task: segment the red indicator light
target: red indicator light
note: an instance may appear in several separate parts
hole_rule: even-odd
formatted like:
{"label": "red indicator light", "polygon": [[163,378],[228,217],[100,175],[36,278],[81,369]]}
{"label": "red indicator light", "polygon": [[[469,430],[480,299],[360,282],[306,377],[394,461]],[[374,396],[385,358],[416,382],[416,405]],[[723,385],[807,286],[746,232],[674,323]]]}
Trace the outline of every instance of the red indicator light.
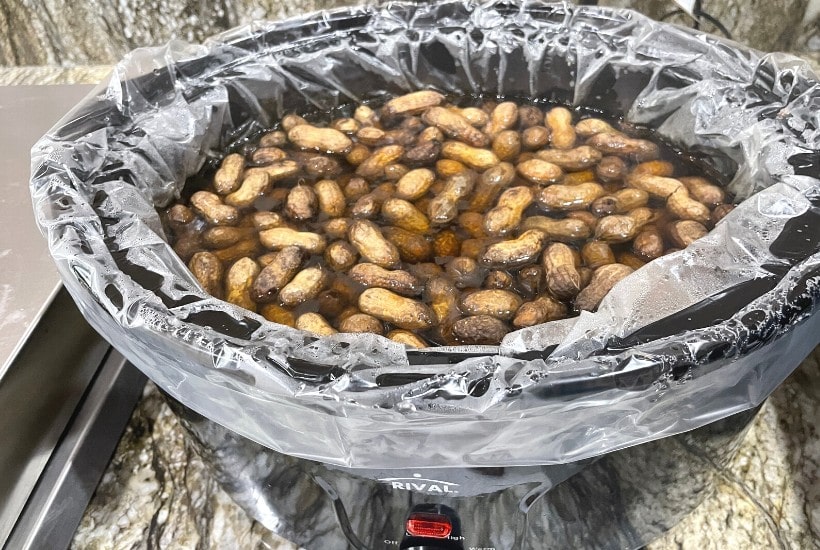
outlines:
{"label": "red indicator light", "polygon": [[422,513],[413,513],[406,522],[406,530],[409,535],[418,537],[439,538],[446,538],[452,533],[452,525],[450,519],[446,516],[438,514]]}

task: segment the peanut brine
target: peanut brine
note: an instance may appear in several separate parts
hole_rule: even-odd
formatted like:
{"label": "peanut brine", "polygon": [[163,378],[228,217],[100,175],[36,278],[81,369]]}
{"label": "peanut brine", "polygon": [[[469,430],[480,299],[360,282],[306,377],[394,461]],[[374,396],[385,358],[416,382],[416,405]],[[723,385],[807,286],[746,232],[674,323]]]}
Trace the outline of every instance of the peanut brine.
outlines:
{"label": "peanut brine", "polygon": [[294,114],[283,117],[277,129],[265,133],[240,153],[227,154],[205,186],[163,212],[174,247],[206,292],[280,323],[324,336],[342,332],[374,332],[411,347],[470,344],[498,344],[507,332],[595,310],[608,292],[621,280],[649,261],[683,248],[704,235],[732,209],[724,190],[643,130],[556,106],[477,100],[461,108],[436,91],[420,91],[391,99],[378,110],[362,104],[344,116],[319,125]]}

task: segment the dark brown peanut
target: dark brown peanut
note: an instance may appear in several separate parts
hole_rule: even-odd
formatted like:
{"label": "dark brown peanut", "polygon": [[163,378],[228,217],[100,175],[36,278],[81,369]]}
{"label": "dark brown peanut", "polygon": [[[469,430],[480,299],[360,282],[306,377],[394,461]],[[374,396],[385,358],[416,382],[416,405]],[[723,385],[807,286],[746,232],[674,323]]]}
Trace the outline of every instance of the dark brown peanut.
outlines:
{"label": "dark brown peanut", "polygon": [[580,290],[580,276],[576,268],[576,261],[572,249],[562,243],[553,243],[546,248],[543,257],[543,266],[545,271],[547,287],[554,296],[563,299],[573,298]]}
{"label": "dark brown peanut", "polygon": [[605,183],[622,181],[626,175],[627,171],[626,163],[619,157],[615,156],[604,156],[595,168],[595,173],[598,179]]}
{"label": "dark brown peanut", "polygon": [[546,287],[545,275],[542,267],[535,265],[531,265],[522,268],[517,274],[516,279],[518,289],[522,291],[524,295],[531,298],[540,294]]}
{"label": "dark brown peanut", "polygon": [[191,271],[206,293],[218,298],[222,295],[222,283],[224,272],[221,261],[213,254],[209,252],[198,252],[192,256],[188,266]]}
{"label": "dark brown peanut", "polygon": [[400,228],[387,226],[383,228],[382,232],[385,238],[397,248],[402,261],[410,263],[426,262],[433,257],[432,245],[423,235]]}
{"label": "dark brown peanut", "polygon": [[474,259],[467,257],[456,257],[447,262],[445,268],[445,272],[454,283],[457,288],[466,288],[479,286],[482,280],[483,275],[477,263]]}
{"label": "dark brown peanut", "polygon": [[581,254],[584,265],[592,269],[595,269],[603,265],[607,265],[616,261],[615,255],[610,245],[605,242],[592,240],[586,243],[581,250]]}
{"label": "dark brown peanut", "polygon": [[664,255],[664,241],[660,232],[657,228],[649,226],[642,230],[635,238],[632,244],[632,251],[640,258],[646,261],[650,261]]}
{"label": "dark brown peanut", "polygon": [[277,252],[273,259],[263,268],[253,283],[250,295],[255,302],[271,302],[276,299],[278,291],[291,281],[299,270],[303,260],[303,254],[301,248],[294,246],[288,246]]}
{"label": "dark brown peanut", "polygon": [[510,185],[515,178],[515,169],[512,164],[505,162],[501,162],[496,166],[488,169],[480,175],[478,182],[467,209],[473,212],[486,212],[489,207],[495,202],[500,193]]}
{"label": "dark brown peanut", "polygon": [[515,281],[512,275],[505,271],[494,270],[489,272],[485,278],[482,286],[486,289],[511,289]]}
{"label": "dark brown peanut", "polygon": [[530,105],[523,105],[518,108],[519,122],[520,127],[524,130],[536,126],[542,125],[544,122],[544,113],[537,107]]}

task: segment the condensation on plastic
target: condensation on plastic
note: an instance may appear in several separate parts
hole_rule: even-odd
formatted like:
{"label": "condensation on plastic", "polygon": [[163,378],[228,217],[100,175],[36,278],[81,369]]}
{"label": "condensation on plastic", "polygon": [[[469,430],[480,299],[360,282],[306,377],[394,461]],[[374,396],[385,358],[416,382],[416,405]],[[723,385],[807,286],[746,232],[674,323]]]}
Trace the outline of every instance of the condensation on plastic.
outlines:
{"label": "condensation on plastic", "polygon": [[[129,54],[102,85],[34,146],[31,190],[37,218],[66,286],[91,324],[170,395],[201,414],[276,451],[346,467],[365,468],[492,466],[568,463],[688,430],[760,404],[820,339],[820,181],[820,86],[805,63],[786,55],[764,55],[694,31],[653,22],[632,12],[560,4],[443,2],[432,5],[397,4],[340,10],[236,29],[196,47],[178,42]],[[186,179],[242,137],[273,124],[283,113],[317,111],[428,87],[455,94],[488,94],[596,107],[654,128],[677,146],[702,154],[743,202],[707,237],[683,251],[652,262],[617,285],[597,312],[511,333],[498,348],[412,352],[375,335],[341,335],[318,339],[207,296],[168,245],[156,210],[178,196]],[[404,383],[386,387],[378,382],[391,376]]]}

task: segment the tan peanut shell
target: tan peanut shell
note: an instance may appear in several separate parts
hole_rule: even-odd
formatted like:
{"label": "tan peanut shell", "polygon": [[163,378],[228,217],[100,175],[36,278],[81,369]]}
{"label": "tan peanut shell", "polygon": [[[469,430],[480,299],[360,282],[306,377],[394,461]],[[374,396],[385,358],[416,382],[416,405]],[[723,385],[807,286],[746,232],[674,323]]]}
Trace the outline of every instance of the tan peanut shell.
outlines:
{"label": "tan peanut shell", "polygon": [[395,191],[395,184],[391,183],[383,183],[375,188],[370,192],[360,197],[355,203],[351,209],[351,213],[354,218],[373,219],[381,211],[381,207],[384,201],[392,196]]}
{"label": "tan peanut shell", "polygon": [[680,248],[686,248],[695,241],[705,236],[708,232],[705,226],[696,221],[690,220],[682,220],[670,224],[667,230],[671,241],[676,246]]}
{"label": "tan peanut shell", "polygon": [[502,161],[511,161],[517,158],[521,152],[522,145],[520,135],[517,131],[511,130],[506,130],[501,132],[493,139],[492,146],[492,152]]}
{"label": "tan peanut shell", "polygon": [[397,161],[401,158],[405,151],[404,147],[399,145],[388,145],[377,149],[370,154],[356,169],[356,174],[368,180],[373,181],[383,177],[385,172],[385,167]]}
{"label": "tan peanut shell", "polygon": [[403,262],[414,263],[424,262],[430,259],[433,255],[431,243],[421,234],[410,231],[400,228],[388,226],[382,229],[382,233],[386,239],[396,247]]}
{"label": "tan peanut shell", "polygon": [[262,269],[254,281],[251,290],[251,297],[258,302],[271,302],[276,299],[278,291],[291,281],[298,272],[304,258],[302,250],[295,246],[288,246],[277,252],[270,262]]}
{"label": "tan peanut shell", "polygon": [[657,158],[659,154],[659,150],[657,145],[647,140],[630,138],[620,133],[597,133],[588,139],[587,144],[597,149],[607,155],[615,155],[634,159],[640,161],[651,160]]}
{"label": "tan peanut shell", "polygon": [[563,172],[561,168],[555,164],[539,159],[532,159],[517,164],[517,171],[522,177],[531,182],[540,185],[546,185],[556,182],[562,178]]}
{"label": "tan peanut shell", "polygon": [[510,185],[515,178],[516,174],[515,168],[512,164],[505,162],[501,162],[496,166],[492,167],[485,171],[479,176],[478,183],[468,205],[467,209],[473,212],[486,212],[489,207],[495,202],[500,193]]}
{"label": "tan peanut shell", "polygon": [[226,156],[222,161],[219,168],[214,176],[214,190],[221,195],[225,195],[238,189],[241,183],[245,165],[244,156],[234,153]]}
{"label": "tan peanut shell", "polygon": [[507,325],[501,320],[495,317],[486,315],[479,315],[464,318],[457,321],[453,324],[452,331],[458,342],[465,344],[482,345],[496,345],[500,343],[504,336],[508,331]]}
{"label": "tan peanut shell", "polygon": [[363,313],[357,313],[346,317],[339,323],[339,331],[345,333],[371,333],[381,335],[384,333],[384,327],[381,321],[370,315]]}
{"label": "tan peanut shell", "polygon": [[309,220],[316,216],[318,209],[318,199],[316,194],[312,187],[307,185],[296,185],[290,190],[285,203],[284,210],[287,216],[292,219],[298,221],[304,221]]}
{"label": "tan peanut shell", "polygon": [[376,318],[406,330],[416,330],[430,328],[434,322],[434,315],[431,309],[422,302],[401,296],[388,290],[379,288],[368,288],[359,296],[358,305],[360,310]]}
{"label": "tan peanut shell", "polygon": [[544,122],[544,114],[541,109],[533,105],[522,105],[518,107],[519,126],[524,130],[536,126],[542,125]]}
{"label": "tan peanut shell", "polygon": [[566,242],[576,242],[589,238],[592,232],[590,226],[582,220],[567,218],[558,220],[543,216],[531,216],[524,219],[520,226],[523,231],[535,229],[545,234],[547,240]]}
{"label": "tan peanut shell", "polygon": [[412,92],[392,99],[385,104],[382,109],[382,113],[386,116],[392,116],[414,114],[418,114],[430,108],[441,104],[444,100],[444,96],[437,92],[429,90],[421,90],[423,91]]}
{"label": "tan peanut shell", "polygon": [[[256,164],[269,164],[287,159],[287,153],[278,147],[260,147],[253,152],[251,156],[251,161]],[[214,185],[217,189],[216,179],[215,179]]]}
{"label": "tan peanut shell", "polygon": [[445,272],[454,283],[457,288],[477,287],[483,279],[483,274],[477,262],[473,258],[462,256],[450,259],[445,266]]}
{"label": "tan peanut shell", "polygon": [[488,273],[484,280],[482,287],[486,289],[510,289],[514,284],[514,278],[508,271],[493,270]]}
{"label": "tan peanut shell", "polygon": [[489,315],[504,320],[512,319],[516,312],[523,302],[519,295],[509,290],[497,289],[492,289],[488,290],[480,290],[467,294],[462,300],[460,308],[466,315]]}
{"label": "tan peanut shell", "polygon": [[256,303],[251,299],[250,290],[254,280],[260,271],[258,264],[252,258],[247,257],[237,260],[230,268],[225,277],[225,300],[238,306],[256,312]]}
{"label": "tan peanut shell", "polygon": [[409,272],[402,270],[389,270],[372,263],[361,263],[353,266],[347,274],[354,281],[366,287],[370,288],[375,287],[387,289],[405,296],[415,296],[420,294],[423,288],[420,280]]}
{"label": "tan peanut shell", "polygon": [[361,127],[360,123],[353,118],[349,117],[335,119],[330,126],[335,129],[343,133],[348,134],[353,134],[358,131]]}
{"label": "tan peanut shell", "polygon": [[476,177],[474,172],[468,170],[457,173],[447,178],[443,190],[435,196],[430,203],[428,211],[430,221],[434,224],[445,224],[450,222],[455,219],[458,214],[458,202],[469,195],[472,191],[474,187]]}
{"label": "tan peanut shell", "polygon": [[529,327],[551,321],[565,318],[567,315],[567,309],[564,304],[547,295],[543,295],[530,302],[523,303],[517,311],[513,321],[513,326],[517,328]]}
{"label": "tan peanut shell", "polygon": [[350,218],[336,218],[325,221],[321,227],[329,239],[342,239],[346,238],[352,221]]}
{"label": "tan peanut shell", "polygon": [[280,249],[289,246],[297,246],[310,253],[315,254],[323,253],[326,245],[326,241],[324,237],[316,233],[308,232],[302,232],[286,227],[279,227],[271,229],[260,231],[259,236],[260,240],[265,247],[272,250]]}
{"label": "tan peanut shell", "polygon": [[445,135],[449,137],[463,142],[474,147],[484,147],[489,144],[489,140],[486,135],[476,128],[465,118],[460,113],[441,107],[432,107],[424,112],[421,119],[426,123],[439,129]]}
{"label": "tan peanut shell", "polygon": [[316,297],[324,288],[327,282],[328,278],[326,270],[317,265],[303,269],[296,274],[279,292],[279,299],[282,304],[287,307],[293,307],[310,300]]}
{"label": "tan peanut shell", "polygon": [[617,182],[623,180],[626,175],[627,171],[626,163],[620,157],[614,156],[603,156],[595,168],[595,174],[598,180],[604,183]]}
{"label": "tan peanut shell", "polygon": [[509,268],[518,267],[535,261],[543,249],[546,242],[546,234],[538,229],[532,229],[523,232],[520,236],[514,239],[503,241],[489,245],[481,258],[482,265],[494,268]]}
{"label": "tan peanut shell", "polygon": [[473,147],[457,141],[447,141],[442,144],[441,154],[444,158],[457,161],[469,167],[479,171],[483,171],[497,165],[501,160],[490,150]]}
{"label": "tan peanut shell", "polygon": [[358,251],[361,256],[368,261],[385,268],[390,268],[396,266],[400,261],[400,256],[397,248],[385,238],[377,225],[367,220],[354,220],[351,225],[348,233],[349,241]]}
{"label": "tan peanut shell", "polygon": [[557,149],[570,149],[574,147],[577,139],[575,129],[572,124],[572,112],[563,107],[554,107],[547,112],[545,116],[545,126],[550,130],[552,146]]}
{"label": "tan peanut shell", "polygon": [[203,251],[195,253],[191,258],[188,264],[189,268],[206,293],[219,298],[222,294],[222,285],[224,270],[221,261],[212,253]]}
{"label": "tan peanut shell", "polygon": [[259,312],[263,317],[269,321],[291,327],[296,327],[296,318],[292,312],[276,303],[269,303],[260,305]]}
{"label": "tan peanut shell", "polygon": [[716,207],[712,212],[710,219],[711,224],[714,226],[733,210],[734,206],[730,204],[721,204]]}
{"label": "tan peanut shell", "polygon": [[258,230],[272,229],[272,228],[285,226],[286,224],[285,220],[279,213],[263,211],[255,212],[250,215],[252,225]]}
{"label": "tan peanut shell", "polygon": [[550,132],[546,127],[538,125],[525,128],[521,133],[521,144],[523,149],[530,151],[540,149],[548,145],[550,137]]}
{"label": "tan peanut shell", "polygon": [[513,128],[518,119],[518,106],[513,102],[504,102],[497,105],[490,114],[490,120],[484,128],[484,133],[493,139],[501,132]]}
{"label": "tan peanut shell", "polygon": [[674,192],[684,187],[678,179],[661,176],[656,176],[649,174],[635,174],[634,172],[626,178],[630,186],[643,190],[655,198],[666,199],[671,196]]}
{"label": "tan peanut shell", "polygon": [[418,199],[425,195],[435,180],[435,173],[426,168],[419,168],[410,171],[397,181],[396,186],[396,197],[410,201]]}
{"label": "tan peanut shell", "polygon": [[288,139],[300,148],[307,149],[330,154],[345,154],[351,150],[353,143],[350,138],[341,132],[332,128],[321,128],[305,124],[300,124],[291,128],[288,132]]}
{"label": "tan peanut shell", "polygon": [[253,205],[254,202],[269,189],[270,183],[270,177],[264,172],[254,172],[246,175],[239,189],[225,196],[224,200],[226,204],[239,208],[247,208]]}
{"label": "tan peanut shell", "polygon": [[646,261],[645,261],[632,252],[628,250],[624,250],[617,254],[617,263],[630,267],[634,270],[638,270],[646,264]]}
{"label": "tan peanut shell", "polygon": [[547,287],[554,296],[563,299],[573,298],[580,290],[580,276],[577,271],[575,257],[572,250],[566,245],[562,243],[553,243],[546,248],[543,255],[543,265],[546,277]]}
{"label": "tan peanut shell", "polygon": [[266,133],[261,136],[259,144],[262,147],[284,147],[287,143],[287,136],[285,132],[278,130]]}
{"label": "tan peanut shell", "polygon": [[584,265],[590,268],[595,269],[603,265],[615,263],[615,255],[610,245],[605,242],[593,240],[586,243],[581,250],[581,254]]}
{"label": "tan peanut shell", "polygon": [[588,182],[576,185],[566,185],[556,184],[543,188],[538,195],[538,203],[544,210],[551,211],[561,211],[582,210],[588,208],[593,201],[607,193],[601,185],[593,182]]}
{"label": "tan peanut shell", "polygon": [[572,171],[579,171],[588,169],[595,166],[602,158],[601,153],[592,147],[584,145],[571,149],[547,149],[537,152],[536,155],[539,159],[556,165],[562,169]]}
{"label": "tan peanut shell", "polygon": [[294,114],[287,114],[282,118],[281,122],[281,126],[285,132],[289,132],[293,127],[300,125],[304,125],[308,124],[306,120],[302,117],[298,115]]}
{"label": "tan peanut shell", "polygon": [[711,214],[710,210],[706,206],[690,197],[689,193],[685,187],[681,187],[669,196],[666,204],[669,211],[678,218],[686,220],[693,220],[704,224],[709,222]]}
{"label": "tan peanut shell", "polygon": [[528,187],[519,186],[506,189],[499,198],[496,207],[487,212],[484,223],[484,229],[489,235],[496,236],[504,236],[508,234],[519,226],[523,213],[530,204],[532,204],[534,197],[533,191]]}
{"label": "tan peanut shell", "polygon": [[254,257],[262,250],[259,241],[255,238],[240,241],[235,244],[225,248],[214,250],[211,252],[223,263],[228,264],[244,257]]}
{"label": "tan peanut shell", "polygon": [[725,192],[718,186],[701,177],[682,177],[678,179],[685,186],[692,198],[708,207],[713,208],[724,202],[726,198]]}
{"label": "tan peanut shell", "polygon": [[389,198],[383,202],[381,210],[382,217],[391,225],[410,231],[417,233],[427,233],[430,229],[430,220],[419,210],[411,203],[405,200],[396,198]]}
{"label": "tan peanut shell", "polygon": [[216,226],[206,229],[202,234],[202,241],[206,247],[220,249],[233,245],[242,240],[253,238],[256,232],[254,228],[227,226]]}
{"label": "tan peanut shell", "polygon": [[296,162],[292,160],[284,160],[262,166],[254,167],[246,169],[244,176],[246,180],[251,175],[262,173],[267,174],[269,182],[272,184],[279,181],[284,180],[297,174],[300,169],[300,165]]}
{"label": "tan peanut shell", "polygon": [[194,210],[205,219],[206,222],[211,225],[236,225],[239,221],[239,211],[234,207],[223,204],[222,201],[218,195],[205,191],[198,191],[191,196],[191,204]]}
{"label": "tan peanut shell", "polygon": [[188,207],[181,204],[175,204],[168,210],[167,217],[169,222],[177,228],[188,224],[195,220],[195,214]]}
{"label": "tan peanut shell", "polygon": [[631,267],[621,264],[615,263],[605,265],[596,269],[593,273],[590,283],[579,293],[574,303],[577,310],[595,311],[598,307],[606,294],[619,282],[634,271]]}
{"label": "tan peanut shell", "polygon": [[346,207],[346,198],[342,190],[335,180],[324,179],[317,182],[314,187],[315,194],[317,197],[320,211],[327,216],[333,218],[339,217],[344,215]]}
{"label": "tan peanut shell", "polygon": [[671,177],[674,173],[674,167],[671,162],[660,160],[650,160],[638,164],[632,169],[631,174],[636,175],[640,175],[638,174],[664,177]]}
{"label": "tan peanut shell", "polygon": [[324,260],[331,269],[335,271],[345,271],[351,268],[355,264],[358,259],[358,254],[355,248],[349,242],[342,240],[332,242],[325,250],[324,255]]}
{"label": "tan peanut shell", "polygon": [[332,327],[324,317],[318,313],[308,312],[301,315],[296,319],[295,328],[302,330],[321,336],[329,336],[337,333],[338,331]]}
{"label": "tan peanut shell", "polygon": [[386,337],[391,340],[398,343],[403,344],[408,347],[419,349],[428,347],[428,344],[421,337],[410,331],[399,329],[393,330],[387,333]]}
{"label": "tan peanut shell", "polygon": [[594,135],[603,133],[608,134],[618,134],[619,132],[608,123],[600,119],[594,118],[590,118],[579,121],[575,126],[575,130],[578,136],[585,138],[590,137]]}

